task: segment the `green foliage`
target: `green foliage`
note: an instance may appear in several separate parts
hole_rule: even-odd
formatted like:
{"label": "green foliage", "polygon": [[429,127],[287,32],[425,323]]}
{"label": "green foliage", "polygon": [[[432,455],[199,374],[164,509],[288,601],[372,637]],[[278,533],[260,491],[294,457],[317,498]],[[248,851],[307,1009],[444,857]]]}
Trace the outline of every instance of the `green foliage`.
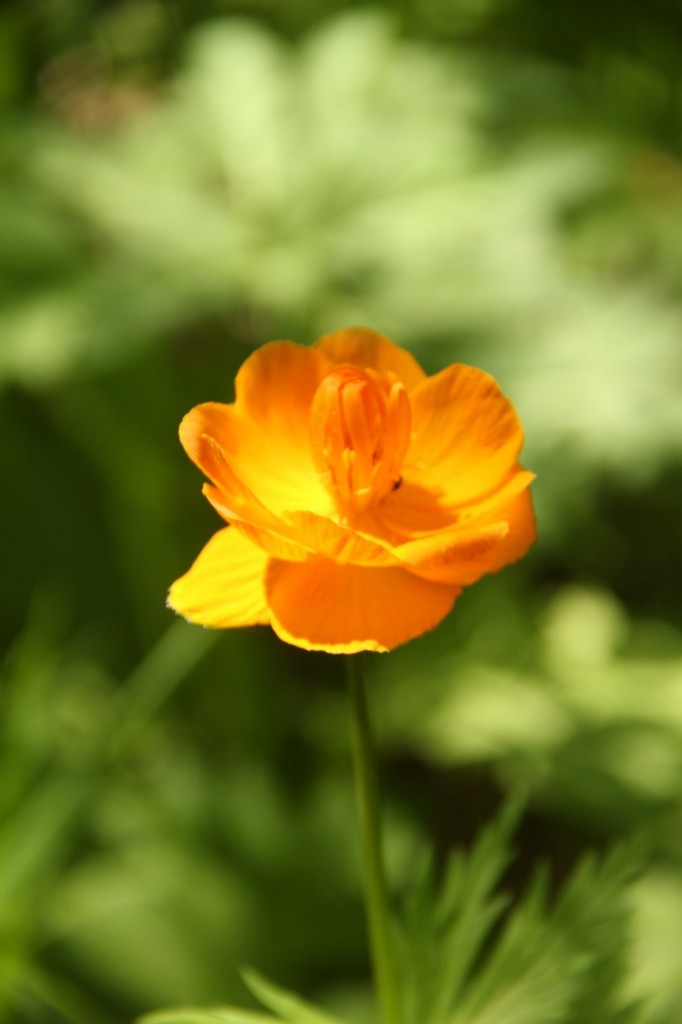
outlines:
{"label": "green foliage", "polygon": [[[508,638],[499,637],[500,649],[495,653],[473,634],[459,651],[445,650],[434,662],[428,685],[419,688],[420,665],[410,666],[407,653],[394,699],[386,712],[395,732],[426,755],[441,762],[493,762],[520,783],[535,785],[553,807],[581,805],[581,813],[600,821],[626,822],[636,816],[664,812],[676,802],[682,779],[682,639],[677,631],[655,621],[629,622],[621,605],[607,592],[568,586],[543,609],[532,645],[532,658],[522,649],[524,622],[515,623],[505,607],[515,596],[501,594],[497,614],[507,622]],[[474,621],[480,614],[474,606],[469,613]]]}
{"label": "green foliage", "polygon": [[511,805],[498,822],[484,833],[468,856],[461,851],[450,858],[437,898],[429,873],[409,895],[402,952],[404,976],[408,979],[405,996],[409,1020],[441,1024],[449,1019],[453,1008],[459,1002],[466,982],[488,936],[508,904],[509,900],[495,891],[510,860],[509,835],[520,810]]}
{"label": "green foliage", "polygon": [[214,1009],[201,1010],[193,1008],[179,1009],[155,1013],[147,1015],[142,1019],[143,1024],[214,1024],[214,1022],[224,1022],[224,1024],[267,1024],[277,1019],[273,1017],[245,1010],[218,1007]]}
{"label": "green foliage", "polygon": [[[512,858],[509,839],[522,808],[518,800],[484,831],[469,853],[457,852],[448,863],[439,891],[435,892],[430,873],[411,889],[401,931],[403,994],[406,1024],[548,1024],[645,1024],[656,1019],[643,1004],[634,1002],[626,991],[630,949],[631,889],[637,861],[632,851],[619,850],[607,858],[585,857],[558,894],[551,896],[547,871],[536,871],[527,892],[516,906],[498,888]],[[276,1017],[264,1018],[229,1009],[172,1011],[145,1016],[142,1024],[204,1024],[216,1019],[236,1023],[274,1019],[290,1024],[337,1024],[341,1022],[250,971],[244,977],[251,991]]]}
{"label": "green foliage", "polygon": [[620,851],[600,863],[587,857],[556,896],[550,898],[547,872],[537,871],[525,897],[501,919],[509,904],[496,890],[510,859],[509,834],[515,811],[511,809],[484,833],[468,856],[456,855],[449,863],[435,907],[429,886],[421,894],[417,911],[408,919],[404,969],[413,986],[409,994],[409,1021],[425,1024],[488,1024],[498,1020],[511,1024],[542,1024],[547,1021],[604,1023],[647,1020],[623,993],[623,985],[627,976],[630,908],[629,887],[633,874],[633,857]]}
{"label": "green foliage", "polygon": [[337,1019],[319,1010],[301,998],[279,986],[275,985],[256,972],[252,970],[243,973],[244,980],[253,995],[282,1021],[286,1024],[341,1024]]}
{"label": "green foliage", "polygon": [[[450,51],[399,38],[396,23],[379,11],[362,11],[324,23],[294,46],[253,22],[233,19],[207,23],[188,37],[174,80],[160,97],[141,88],[124,118],[101,131],[76,133],[64,122],[9,129],[8,184],[4,194],[6,298],[1,315],[0,380],[42,385],[128,359],[180,327],[253,309],[266,332],[279,323],[307,338],[339,323],[369,322],[416,344],[426,341],[439,362],[444,344],[466,361],[482,349],[490,369],[502,376],[524,412],[533,456],[542,468],[566,449],[578,449],[583,464],[638,474],[678,455],[682,426],[675,388],[682,370],[679,341],[682,313],[671,279],[679,280],[679,245],[666,226],[675,221],[682,199],[674,168],[666,202],[652,198],[657,172],[651,152],[585,124],[520,134],[516,146],[495,145],[489,126],[500,113],[499,85],[518,87],[514,72],[464,51]],[[562,103],[563,77],[538,66],[547,105]],[[644,269],[634,277],[629,264],[642,261]]]}

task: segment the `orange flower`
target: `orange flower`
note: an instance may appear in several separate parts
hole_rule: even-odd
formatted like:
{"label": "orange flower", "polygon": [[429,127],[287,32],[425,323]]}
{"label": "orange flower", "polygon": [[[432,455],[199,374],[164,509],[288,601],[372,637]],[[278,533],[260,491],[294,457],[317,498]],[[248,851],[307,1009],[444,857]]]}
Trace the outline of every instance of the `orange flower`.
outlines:
{"label": "orange flower", "polygon": [[207,403],[194,408],[181,422],[180,439],[187,453],[209,479],[203,493],[228,525],[212,537],[188,572],[171,586],[168,604],[191,621],[212,627],[237,627],[265,622],[284,640],[300,647],[339,653],[389,650],[434,627],[449,613],[461,588],[521,557],[536,538],[529,486],[533,476],[517,463],[524,435],[514,410],[490,375],[466,365],[453,365],[429,378],[411,355],[381,335],[362,327],[327,334],[310,348],[286,341],[266,344],[247,359],[236,377],[236,401],[232,404]]}

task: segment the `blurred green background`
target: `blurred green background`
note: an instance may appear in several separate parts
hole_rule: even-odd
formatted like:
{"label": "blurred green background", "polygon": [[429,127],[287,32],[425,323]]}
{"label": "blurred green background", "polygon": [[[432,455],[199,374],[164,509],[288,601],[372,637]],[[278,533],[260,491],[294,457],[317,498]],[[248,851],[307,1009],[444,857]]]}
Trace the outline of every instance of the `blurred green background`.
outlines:
{"label": "blurred green background", "polygon": [[176,620],[164,607],[166,586],[186,569],[218,523],[175,436],[182,414],[201,400],[231,400],[234,371],[255,346],[278,336],[304,341],[349,323],[371,325],[412,350],[431,373],[456,360],[493,372],[516,405],[527,431],[525,463],[537,473],[538,543],[524,562],[467,590],[446,623],[389,657],[368,658],[374,716],[380,737],[392,878],[400,886],[425,842],[435,842],[439,857],[472,837],[510,789],[530,790],[513,887],[542,859],[562,878],[582,851],[642,833],[649,865],[633,887],[632,986],[652,999],[663,1024],[682,1020],[682,162],[682,10],[676,1],[409,0],[370,7],[338,0],[127,0],[9,0],[0,11],[0,387],[2,526],[0,745],[0,1019],[7,1024],[117,1024],[162,1004],[248,1000],[237,971],[247,962],[338,1007],[364,998],[367,968],[341,663],[286,647],[264,629],[214,635]]}

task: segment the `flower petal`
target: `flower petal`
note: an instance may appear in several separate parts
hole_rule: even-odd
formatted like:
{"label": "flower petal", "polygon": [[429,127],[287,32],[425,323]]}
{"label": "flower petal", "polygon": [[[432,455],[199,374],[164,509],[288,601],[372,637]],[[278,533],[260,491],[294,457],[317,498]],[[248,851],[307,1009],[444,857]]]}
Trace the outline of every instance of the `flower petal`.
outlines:
{"label": "flower petal", "polygon": [[430,490],[446,505],[459,506],[481,499],[500,486],[516,465],[523,438],[523,431],[514,409],[491,376],[480,370],[467,366],[455,364],[423,382],[411,395],[413,439],[404,464],[404,478]]}
{"label": "flower petal", "polygon": [[394,549],[396,557],[418,575],[435,581],[460,585],[472,584],[485,574],[495,572],[522,557],[536,538],[536,529],[530,491],[526,488],[506,505],[482,516],[479,521],[406,543]]}
{"label": "flower petal", "polygon": [[274,519],[275,528],[256,522],[249,522],[232,516],[231,510],[223,505],[223,497],[219,491],[206,484],[203,489],[203,493],[219,514],[229,522],[233,529],[246,539],[260,548],[270,556],[289,561],[306,561],[310,556],[310,549],[295,540],[290,540],[282,522]]}
{"label": "flower petal", "polygon": [[409,391],[427,378],[425,373],[411,354],[377,332],[362,326],[340,330],[323,336],[314,344],[313,349],[324,354],[331,363],[338,365],[347,363],[365,369],[373,369],[383,374],[392,371]]}
{"label": "flower petal", "polygon": [[379,504],[371,506],[359,515],[356,522],[357,528],[364,533],[394,545],[424,534],[429,534],[451,527],[457,520],[457,514],[450,509],[441,505],[432,491],[427,490],[408,480],[404,480]]}
{"label": "flower petal", "polygon": [[278,421],[287,426],[287,433],[296,435],[299,440],[308,438],[308,416],[313,397],[318,385],[331,368],[329,361],[316,346],[309,347],[289,341],[274,341],[261,346],[250,355],[238,371],[235,382],[236,404],[252,421],[260,424]]}
{"label": "flower petal", "polygon": [[242,519],[270,524],[277,522],[277,518],[264,506],[250,489],[238,478],[229,462],[221,445],[211,435],[204,433],[194,433],[193,419],[197,419],[196,432],[202,428],[201,417],[207,407],[197,407],[182,421],[180,437],[188,452],[197,465],[216,486],[204,485],[203,492],[222,517],[230,522],[234,519]]}
{"label": "flower petal", "polygon": [[270,622],[270,617],[264,591],[264,578],[268,559],[268,555],[229,526],[218,532],[209,540],[188,572],[173,584],[168,594],[168,605],[190,621],[215,628],[237,627]]}
{"label": "flower petal", "polygon": [[456,521],[462,525],[469,525],[475,523],[496,521],[502,516],[502,512],[518,495],[527,490],[535,478],[535,474],[517,466],[504,483],[481,500],[456,510]]}
{"label": "flower petal", "polygon": [[[273,526],[233,520],[234,527],[274,557],[286,561],[306,561],[312,556],[321,555],[340,564],[352,564],[366,566],[394,566],[398,563],[390,548],[327,519],[308,512],[296,512],[287,514]],[[219,501],[213,498],[210,486],[205,486],[204,491],[213,505],[223,514]]]}
{"label": "flower petal", "polygon": [[215,444],[210,444],[211,456],[215,464],[211,467],[221,486],[203,485],[203,494],[219,514],[238,531],[274,557],[289,561],[304,561],[312,554],[321,554],[342,564],[349,563],[364,565],[396,565],[396,560],[386,544],[364,536],[329,519],[311,512],[286,512],[279,518],[270,513],[240,481],[231,481],[228,473],[222,473],[222,455]]}
{"label": "flower petal", "polygon": [[374,568],[344,565],[319,557],[304,563],[290,563],[274,560],[270,562],[266,576],[266,592],[271,614],[271,626],[284,641],[309,650],[324,650],[331,653],[352,653],[362,650],[387,651],[435,627],[450,611],[460,591],[460,587],[432,582],[399,568]]}
{"label": "flower petal", "polygon": [[[313,461],[307,431],[307,416],[299,408],[297,416],[293,414],[293,406],[274,398],[270,418],[261,422],[254,422],[248,414],[234,405],[207,403],[196,407],[182,420],[179,437],[190,458],[220,487],[224,487],[227,475],[233,491],[237,480],[273,513],[280,514],[287,509],[306,508],[326,515],[333,510],[333,501],[321,481]],[[289,418],[280,415],[285,405],[291,412]],[[305,417],[307,432],[303,435],[302,422]],[[287,383],[284,379],[282,385],[286,392]]]}
{"label": "flower petal", "polygon": [[396,564],[394,556],[387,546],[327,519],[307,512],[294,513],[287,517],[297,537],[304,539],[311,551],[330,559],[339,564],[351,564],[363,566],[388,566]]}

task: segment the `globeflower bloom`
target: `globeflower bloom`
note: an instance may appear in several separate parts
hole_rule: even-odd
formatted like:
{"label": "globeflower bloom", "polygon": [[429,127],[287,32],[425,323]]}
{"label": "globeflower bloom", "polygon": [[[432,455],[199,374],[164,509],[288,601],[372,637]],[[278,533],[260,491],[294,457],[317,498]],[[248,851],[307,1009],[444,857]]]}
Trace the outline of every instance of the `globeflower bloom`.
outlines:
{"label": "globeflower bloom", "polygon": [[266,344],[249,357],[236,375],[234,404],[207,403],[194,408],[182,421],[179,437],[188,455],[209,479],[202,492],[227,525],[211,538],[187,573],[171,586],[168,605],[193,622],[218,629],[268,623],[284,641],[306,649],[342,653],[389,650],[433,628],[449,613],[462,588],[522,557],[536,537],[529,485],[534,476],[517,462],[524,435],[515,411],[490,375],[459,363],[429,377],[410,354],[380,334],[362,327],[329,333],[310,347],[283,340]]}

